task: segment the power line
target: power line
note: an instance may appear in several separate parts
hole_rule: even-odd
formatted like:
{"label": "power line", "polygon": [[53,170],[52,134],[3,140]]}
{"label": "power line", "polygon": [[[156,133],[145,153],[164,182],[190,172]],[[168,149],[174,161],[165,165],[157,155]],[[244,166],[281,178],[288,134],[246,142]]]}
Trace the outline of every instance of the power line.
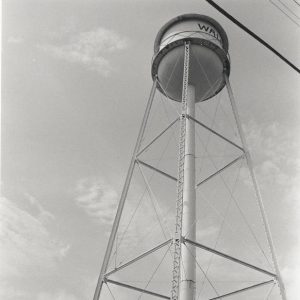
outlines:
{"label": "power line", "polygon": [[292,1],[295,3],[299,6],[300,6],[300,3],[295,0]]}
{"label": "power line", "polygon": [[213,1],[211,0],[206,0],[208,3],[216,9],[222,14],[250,35],[267,48],[271,51],[287,64],[292,68],[298,73],[300,74],[300,69],[299,69],[292,63],[287,59],[271,46],[266,42],[245,26],[219,6]]}
{"label": "power line", "polygon": [[[271,0],[268,1],[279,10],[287,17],[295,24],[299,27],[300,27],[300,24],[298,23],[289,15],[283,10],[279,7],[281,6],[279,6]],[[280,1],[279,2],[284,6],[290,11],[290,10],[285,4]],[[292,12],[291,13],[299,19],[300,19],[299,17]]]}
{"label": "power line", "polygon": [[[300,17],[292,11],[289,7],[290,6],[288,6],[283,2],[280,0],[276,0],[282,4],[282,6],[283,6],[293,15],[298,19],[300,19]],[[273,2],[273,0],[268,0],[271,2]]]}

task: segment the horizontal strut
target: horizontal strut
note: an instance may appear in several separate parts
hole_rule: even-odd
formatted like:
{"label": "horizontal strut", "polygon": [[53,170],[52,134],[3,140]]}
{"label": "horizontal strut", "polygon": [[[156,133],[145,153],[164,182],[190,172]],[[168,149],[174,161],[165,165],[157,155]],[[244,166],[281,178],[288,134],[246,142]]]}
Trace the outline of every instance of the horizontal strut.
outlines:
{"label": "horizontal strut", "polygon": [[134,290],[147,294],[158,297],[164,299],[170,299],[170,297],[151,291],[140,288],[130,285],[116,281],[108,279],[106,279],[106,282],[120,286],[126,288]]}
{"label": "horizontal strut", "polygon": [[222,135],[209,127],[196,119],[189,115],[186,115],[186,117],[192,120],[196,123],[208,130],[222,139],[226,141],[232,145],[236,147],[242,151],[245,152],[244,149],[232,141]]}
{"label": "horizontal strut", "polygon": [[173,239],[170,239],[166,241],[147,251],[141,254],[133,259],[129,261],[128,261],[120,266],[119,266],[105,274],[106,277],[124,268],[141,259],[152,253],[169,244],[172,240]]}
{"label": "horizontal strut", "polygon": [[270,280],[268,281],[262,282],[257,284],[240,289],[223,295],[218,296],[218,297],[211,298],[208,300],[215,300],[220,299],[236,294],[241,293],[247,291],[251,289],[257,288],[261,286],[269,284],[273,282],[274,284],[274,280]]}
{"label": "horizontal strut", "polygon": [[166,173],[160,170],[155,167],[148,164],[138,159],[136,159],[136,162],[157,172],[175,181],[177,181],[177,178],[173,177],[173,176]]}
{"label": "horizontal strut", "polygon": [[226,165],[222,168],[217,171],[208,177],[197,184],[196,187],[197,187],[206,182],[229,167],[234,164],[241,159],[244,158],[244,154],[242,154],[242,155],[232,161]]}
{"label": "horizontal strut", "polygon": [[214,254],[222,257],[232,261],[250,268],[260,272],[266,274],[275,278],[277,278],[276,274],[272,273],[268,271],[258,267],[251,264],[238,259],[234,257],[219,251],[191,240],[184,238],[183,241],[202,249],[203,249],[210,252]]}

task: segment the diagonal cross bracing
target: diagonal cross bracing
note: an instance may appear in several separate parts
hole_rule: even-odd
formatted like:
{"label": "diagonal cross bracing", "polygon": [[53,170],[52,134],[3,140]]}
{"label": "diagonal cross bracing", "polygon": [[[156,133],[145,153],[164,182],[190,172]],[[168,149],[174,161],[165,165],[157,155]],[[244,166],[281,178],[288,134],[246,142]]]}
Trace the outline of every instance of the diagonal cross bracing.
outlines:
{"label": "diagonal cross bracing", "polygon": [[139,152],[137,155],[137,157],[139,156],[145,151],[158,139],[170,128],[180,119],[178,118],[177,118],[172,122],[162,131],[150,142],[141,150]]}
{"label": "diagonal cross bracing", "polygon": [[157,172],[175,181],[177,181],[177,178],[173,177],[174,176],[170,175],[169,174],[162,171],[153,166],[146,163],[138,159],[136,159],[136,162]]}
{"label": "diagonal cross bracing", "polygon": [[255,270],[273,277],[276,278],[277,278],[276,274],[246,262],[229,255],[222,252],[216,250],[207,246],[201,244],[197,242],[189,240],[190,239],[183,238],[184,242],[186,242],[200,248],[227,259]]}
{"label": "diagonal cross bracing", "polygon": [[130,289],[147,294],[158,297],[164,299],[170,299],[170,297],[157,293],[152,291],[146,290],[142,288],[140,288],[130,285],[120,282],[108,279],[106,279],[106,282],[109,283],[113,284],[126,288]]}
{"label": "diagonal cross bracing", "polygon": [[257,288],[267,284],[274,283],[274,280],[270,280],[268,281],[262,282],[257,284],[240,289],[226,294],[221,295],[217,297],[211,298],[208,300],[213,300],[222,299],[226,297],[230,296],[247,291],[251,289]]}
{"label": "diagonal cross bracing", "polygon": [[287,300],[285,289],[276,255],[272,237],[268,220],[266,215],[262,198],[259,187],[257,181],[251,156],[248,150],[246,139],[244,133],[238,113],[237,107],[235,101],[229,80],[228,76],[224,73],[224,77],[231,105],[236,123],[239,134],[241,138],[242,144],[245,150],[247,163],[250,173],[255,191],[257,200],[264,226],[265,232],[268,242],[273,262],[279,287],[281,294],[282,300]]}
{"label": "diagonal cross bracing", "polygon": [[98,279],[96,288],[94,293],[93,300],[98,300],[102,289],[105,274],[107,270],[112,251],[112,250],[120,222],[123,211],[132,177],[134,170],[136,160],[136,156],[139,151],[141,144],[142,139],[144,135],[145,129],[147,124],[153,101],[157,85],[157,79],[155,79],[152,87],[146,108],[138,135],[138,136],[129,167],[121,195],[113,225],[106,250]]}
{"label": "diagonal cross bracing", "polygon": [[169,244],[172,240],[173,239],[170,239],[166,241],[147,251],[143,253],[131,260],[119,266],[105,274],[105,278],[106,277],[128,266],[143,258],[156,251]]}
{"label": "diagonal cross bracing", "polygon": [[226,165],[222,168],[218,170],[214,173],[203,180],[196,185],[196,188],[202,184],[206,182],[212,178],[226,169],[237,162],[241,159],[244,158],[244,154],[242,154],[242,155],[232,161]]}
{"label": "diagonal cross bracing", "polygon": [[222,139],[234,146],[240,150],[244,152],[245,152],[244,149],[232,141],[222,135],[209,127],[203,123],[201,122],[189,115],[186,115],[186,117],[192,120],[199,125],[208,130]]}

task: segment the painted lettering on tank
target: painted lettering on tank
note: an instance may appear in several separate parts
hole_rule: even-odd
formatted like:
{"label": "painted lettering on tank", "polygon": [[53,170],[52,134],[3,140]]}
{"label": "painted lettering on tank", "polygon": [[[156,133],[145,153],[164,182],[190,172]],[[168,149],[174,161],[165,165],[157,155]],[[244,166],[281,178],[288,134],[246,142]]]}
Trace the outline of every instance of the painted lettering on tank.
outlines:
{"label": "painted lettering on tank", "polygon": [[205,31],[208,32],[210,28],[209,26],[200,24],[199,22],[198,25],[201,31]]}
{"label": "painted lettering on tank", "polygon": [[216,31],[216,30],[211,27],[211,26],[204,24],[202,24],[198,23],[198,26],[201,32],[204,32],[210,35],[211,35],[218,40],[221,41],[221,39],[219,35]]}

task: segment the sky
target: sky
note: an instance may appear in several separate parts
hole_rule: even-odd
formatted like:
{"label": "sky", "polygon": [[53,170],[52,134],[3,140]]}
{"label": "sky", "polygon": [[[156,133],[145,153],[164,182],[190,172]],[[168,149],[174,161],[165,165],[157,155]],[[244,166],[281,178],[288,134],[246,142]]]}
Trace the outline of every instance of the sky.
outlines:
{"label": "sky", "polygon": [[[299,74],[221,15],[204,1],[80,0],[7,0],[2,2],[2,99],[1,132],[2,146],[0,258],[0,294],[2,299],[67,300],[92,299],[112,223],[146,103],[152,85],[151,66],[154,39],[160,27],[173,17],[185,13],[197,13],[210,16],[220,23],[228,34],[231,65],[230,79],[253,160],[270,225],[279,263],[289,300],[297,299],[299,293],[300,255],[300,234],[299,176],[300,160],[299,150],[300,110],[298,101],[300,92]],[[126,225],[148,178],[156,195],[163,195],[153,205],[150,191],[143,201],[138,215],[119,254],[120,260],[153,246],[164,239],[158,225],[150,232],[156,221],[152,208],[160,209],[172,231],[174,209],[172,205],[177,185],[138,170],[130,191],[131,202],[127,205],[121,227]],[[279,1],[255,0],[227,0],[217,2],[296,65],[300,66],[299,27],[273,5],[280,5]],[[158,93],[147,133],[148,140],[176,115],[177,104],[167,102],[163,107]],[[213,244],[218,228],[204,203],[200,202],[198,238]],[[234,188],[234,178],[241,177],[241,187],[236,189],[236,198],[249,190],[245,164],[224,175],[232,192]],[[169,161],[162,159],[162,166],[176,177],[176,139],[168,143]],[[225,193],[221,188],[214,189],[214,183],[201,191],[221,205],[220,210],[225,214],[226,206],[222,206],[221,195]],[[224,110],[230,113],[226,104],[226,91],[222,91],[220,98],[202,106],[212,116],[220,100]],[[226,243],[237,246],[225,231],[219,246],[229,250]],[[259,219],[246,201],[241,203],[254,223]],[[282,0],[292,11],[300,17],[300,8],[292,1]],[[229,151],[224,145],[212,142],[209,148],[216,157],[220,148]],[[152,239],[142,239],[137,248],[132,250],[133,240],[139,240],[146,230]],[[238,221],[236,209],[229,210],[229,219]],[[216,129],[225,129],[221,111]],[[198,116],[209,122],[202,113],[199,107]],[[169,276],[163,266],[161,276]],[[159,261],[162,249],[153,259]],[[209,258],[199,254],[205,264]],[[151,162],[151,152],[144,158]],[[146,261],[144,267],[148,268],[152,261]],[[270,294],[271,299],[278,299],[278,295]],[[107,290],[106,299],[113,299]],[[203,137],[206,141],[210,138],[203,132]],[[212,166],[206,163],[207,173]],[[239,234],[246,236],[241,227]],[[156,150],[160,151],[163,140]],[[121,294],[118,299],[127,299]],[[134,270],[126,276],[133,276]],[[120,291],[111,289],[117,295]]]}

